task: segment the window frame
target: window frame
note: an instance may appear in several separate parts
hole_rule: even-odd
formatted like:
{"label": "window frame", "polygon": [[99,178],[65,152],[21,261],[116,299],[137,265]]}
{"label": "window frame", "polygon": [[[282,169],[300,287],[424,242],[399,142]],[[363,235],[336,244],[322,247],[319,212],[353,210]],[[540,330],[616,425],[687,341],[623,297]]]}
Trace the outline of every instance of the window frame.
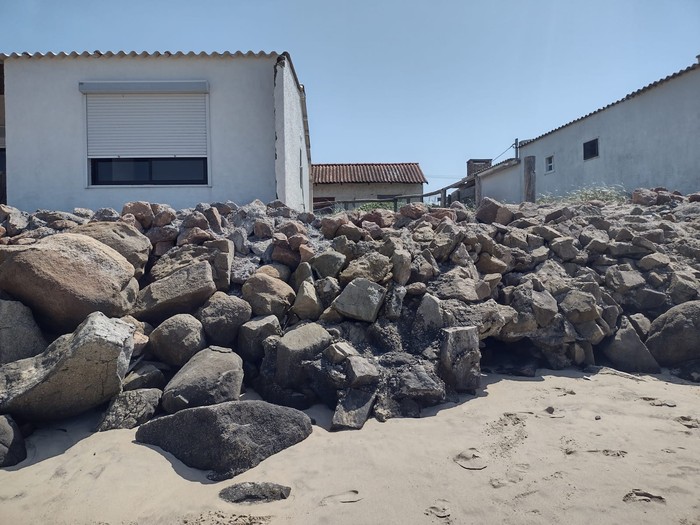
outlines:
{"label": "window frame", "polygon": [[[192,187],[200,188],[213,186],[211,150],[211,129],[209,83],[205,80],[158,80],[154,81],[79,81],[79,90],[83,96],[83,137],[86,162],[85,189],[119,188],[178,187]],[[88,95],[93,94],[117,94],[124,95],[139,94],[166,95],[171,93],[190,94],[204,94],[204,110],[206,141],[206,156],[193,156],[177,154],[170,155],[90,156],[88,152]],[[137,180],[100,182],[95,180],[96,174],[93,173],[93,163],[106,160],[128,160],[149,162],[149,181],[140,182]],[[152,179],[153,161],[168,160],[198,160],[204,162],[204,180],[196,178],[187,180],[166,180],[160,181]]]}
{"label": "window frame", "polygon": [[[89,163],[90,183],[91,186],[175,186],[180,185],[191,186],[206,186],[208,183],[208,161],[207,157],[141,157],[125,158],[121,157],[111,158],[99,157],[88,159]],[[111,163],[129,162],[146,165],[148,178],[146,181],[140,182],[136,179],[121,181],[114,181],[100,182],[98,164],[106,164],[105,160]],[[193,160],[202,162],[201,178],[196,178],[180,180],[176,179],[154,179],[154,164],[161,162],[166,163],[174,163],[180,161],[193,161]]]}
{"label": "window frame", "polygon": [[[583,150],[582,152],[584,161],[591,160],[599,157],[600,155],[599,142],[599,138],[597,137],[587,141],[583,143]],[[591,155],[590,153],[587,157],[586,151],[587,149],[587,145],[592,145],[590,144],[595,144],[595,154]]]}
{"label": "window frame", "polygon": [[546,174],[553,173],[555,170],[554,158],[554,154],[551,155],[547,156],[546,156],[544,160],[544,173]]}

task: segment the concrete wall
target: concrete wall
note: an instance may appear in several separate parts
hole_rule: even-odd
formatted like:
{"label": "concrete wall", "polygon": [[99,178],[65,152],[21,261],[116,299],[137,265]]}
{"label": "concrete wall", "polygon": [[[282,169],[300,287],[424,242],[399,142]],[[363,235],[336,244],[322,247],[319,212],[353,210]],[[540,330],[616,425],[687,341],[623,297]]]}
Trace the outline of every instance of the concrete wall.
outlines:
{"label": "concrete wall", "polygon": [[418,195],[423,193],[423,184],[405,184],[373,183],[361,183],[359,184],[314,184],[313,196],[317,199],[323,197],[335,197],[335,201],[345,200],[368,199],[376,199],[380,195]]}
{"label": "concrete wall", "polygon": [[0,95],[0,148],[5,148],[5,110],[4,95]]}
{"label": "concrete wall", "polygon": [[523,164],[521,163],[516,165],[488,175],[480,177],[482,197],[489,197],[505,203],[520,203],[523,199]]}
{"label": "concrete wall", "polygon": [[311,209],[311,197],[309,183],[310,158],[308,158],[303,120],[303,99],[293,74],[291,64],[286,60],[281,60],[275,68],[275,107],[276,155],[277,193],[279,199],[283,200],[288,205],[299,210],[306,210]]}
{"label": "concrete wall", "polygon": [[[536,157],[536,195],[562,195],[580,188],[618,185],[630,192],[639,187],[662,187],[687,193],[700,191],[700,67],[648,91],[555,132],[520,148],[520,158],[531,155]],[[515,185],[522,184],[523,164],[499,172],[498,178],[485,177],[482,183],[483,195],[511,202],[520,202],[521,196],[516,197]],[[598,138],[599,156],[583,161],[583,143]],[[554,155],[554,172],[545,173],[545,158]]]}
{"label": "concrete wall", "polygon": [[[256,198],[266,201],[274,200],[276,191],[274,85],[275,56],[266,57],[152,57],[8,58],[4,60],[7,143],[8,202],[27,211],[43,208],[70,210],[77,206],[94,208],[111,206],[119,210],[125,201],[138,200],[168,203],[178,208],[193,206],[198,202],[224,201],[228,199],[244,204]],[[209,84],[209,186],[89,186],[86,147],[86,121],[85,98],[78,90],[78,82],[101,80],[207,80]]]}

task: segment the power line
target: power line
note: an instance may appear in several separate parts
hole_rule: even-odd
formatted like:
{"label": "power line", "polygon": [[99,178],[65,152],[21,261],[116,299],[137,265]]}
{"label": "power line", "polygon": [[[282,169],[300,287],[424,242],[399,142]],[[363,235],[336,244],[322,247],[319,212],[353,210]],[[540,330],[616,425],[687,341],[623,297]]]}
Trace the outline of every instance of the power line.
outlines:
{"label": "power line", "polygon": [[492,162],[496,161],[499,158],[509,151],[510,149],[514,147],[514,144],[511,144],[508,148],[496,157],[492,159]]}

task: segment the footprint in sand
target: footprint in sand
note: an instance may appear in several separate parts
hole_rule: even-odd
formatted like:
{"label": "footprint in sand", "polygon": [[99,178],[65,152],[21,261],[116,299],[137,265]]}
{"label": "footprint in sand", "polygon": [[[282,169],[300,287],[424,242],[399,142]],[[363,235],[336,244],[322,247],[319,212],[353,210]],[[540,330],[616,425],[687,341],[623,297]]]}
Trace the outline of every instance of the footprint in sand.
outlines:
{"label": "footprint in sand", "polygon": [[623,457],[627,455],[627,452],[623,450],[599,449],[594,449],[592,450],[588,450],[585,452],[592,453],[598,453],[610,457]]}
{"label": "footprint in sand", "polygon": [[453,461],[466,470],[482,470],[486,468],[487,464],[479,451],[475,448],[470,448],[465,451],[461,452],[453,458]]}
{"label": "footprint in sand", "polygon": [[662,400],[652,397],[645,396],[640,399],[649,402],[649,404],[653,406],[666,407],[675,407],[677,406],[675,402],[668,400]]}
{"label": "footprint in sand", "polygon": [[449,502],[447,500],[439,499],[432,505],[425,510],[425,514],[434,516],[443,520],[448,520],[451,514],[449,506]]}
{"label": "footprint in sand", "polygon": [[675,418],[675,421],[680,423],[686,427],[690,429],[695,429],[700,428],[700,420],[689,416],[682,416]]}
{"label": "footprint in sand", "polygon": [[634,489],[623,497],[623,501],[627,503],[636,502],[652,502],[665,503],[665,498],[661,496],[654,495],[646,491],[638,489]]}
{"label": "footprint in sand", "polygon": [[353,489],[339,494],[331,495],[324,497],[321,501],[319,505],[324,506],[332,504],[345,503],[353,503],[363,500],[359,495],[359,491]]}

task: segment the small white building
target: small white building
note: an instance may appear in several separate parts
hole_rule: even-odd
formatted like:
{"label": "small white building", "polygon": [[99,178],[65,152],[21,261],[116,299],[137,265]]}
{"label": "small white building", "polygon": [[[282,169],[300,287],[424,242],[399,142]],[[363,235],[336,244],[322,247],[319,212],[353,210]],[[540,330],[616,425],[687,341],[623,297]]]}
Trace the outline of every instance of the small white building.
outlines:
{"label": "small white building", "polygon": [[487,196],[501,201],[515,203],[546,195],[561,196],[581,188],[618,186],[630,192],[639,187],[663,187],[685,193],[700,191],[700,64],[696,64],[646,86],[611,104],[530,140],[520,142],[517,157],[482,170],[474,175],[477,198]]}
{"label": "small white building", "polygon": [[354,164],[313,164],[312,169],[312,176],[314,188],[313,200],[316,207],[323,207],[337,201],[360,201],[364,199],[390,199],[406,195],[423,195],[423,186],[427,181],[418,163],[356,163]]}
{"label": "small white building", "polygon": [[311,208],[310,152],[305,93],[287,53],[239,52],[207,53],[72,52],[39,54],[17,53],[0,55],[0,74],[5,75],[0,105],[0,159],[6,158],[6,203],[24,210],[114,207],[119,210],[126,201],[140,200],[166,203],[181,209],[198,203],[232,200],[243,204],[257,198],[267,202],[277,198],[300,211]]}

